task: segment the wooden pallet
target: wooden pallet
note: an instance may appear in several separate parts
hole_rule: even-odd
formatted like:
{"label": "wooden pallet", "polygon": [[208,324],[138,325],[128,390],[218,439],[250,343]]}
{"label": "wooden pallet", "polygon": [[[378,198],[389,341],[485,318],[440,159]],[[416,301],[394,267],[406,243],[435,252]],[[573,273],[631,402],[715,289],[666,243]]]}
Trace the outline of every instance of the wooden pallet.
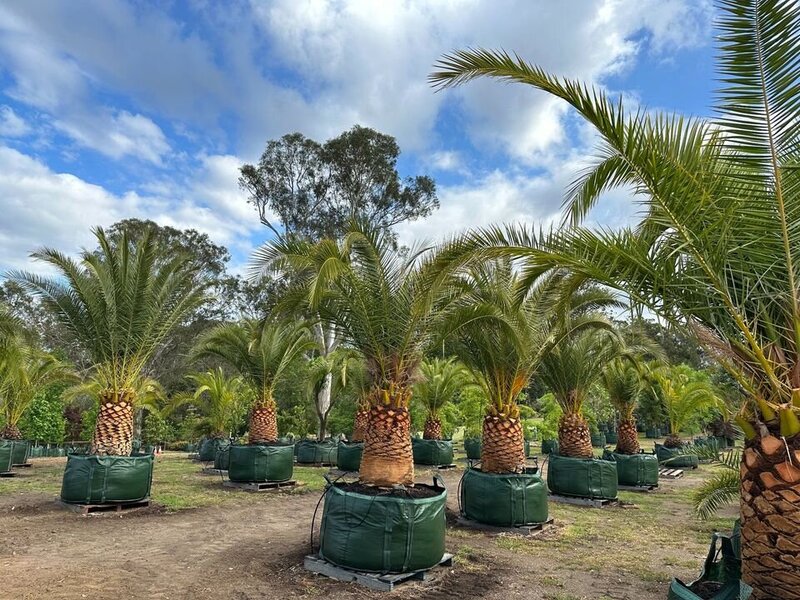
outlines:
{"label": "wooden pallet", "polygon": [[149,507],[150,503],[149,498],[135,502],[98,504],[72,504],[57,500],[58,505],[63,508],[84,516],[95,513],[110,512],[120,513],[124,511]]}
{"label": "wooden pallet", "polygon": [[653,484],[655,485],[638,486],[618,485],[618,489],[622,491],[628,491],[633,492],[646,493],[654,491],[658,488],[658,484]]}
{"label": "wooden pallet", "polygon": [[18,474],[17,473],[12,471],[7,471],[9,472],[0,472],[0,477],[5,478],[9,478],[14,477]]}
{"label": "wooden pallet", "polygon": [[227,470],[218,469],[211,467],[206,467],[201,470],[202,474],[223,476],[228,474]]}
{"label": "wooden pallet", "polygon": [[537,536],[551,527],[553,522],[553,518],[549,518],[546,522],[522,526],[504,527],[492,526],[475,521],[462,516],[457,519],[457,524],[464,527],[481,531],[494,535],[509,534],[530,537]]}
{"label": "wooden pallet", "polygon": [[295,462],[294,464],[301,467],[325,467],[329,468],[336,467],[336,464],[331,462],[309,463],[305,463]]}
{"label": "wooden pallet", "polygon": [[282,488],[296,486],[297,484],[296,480],[290,480],[279,482],[236,482],[228,480],[223,482],[223,486],[228,488],[239,489],[252,492],[259,492],[275,490]]}
{"label": "wooden pallet", "polygon": [[437,567],[450,567],[453,563],[453,555],[446,553],[438,564],[432,568],[397,574],[386,574],[361,572],[347,569],[334,565],[316,555],[309,555],[305,557],[304,568],[312,572],[343,582],[354,582],[367,588],[379,591],[393,591],[397,585],[410,581],[423,581],[428,579],[430,572]]}
{"label": "wooden pallet", "polygon": [[675,479],[683,477],[684,473],[683,469],[659,468],[659,477],[667,479]]}
{"label": "wooden pallet", "polygon": [[25,462],[27,463],[19,464],[14,464],[13,463],[12,468],[29,468],[33,466],[33,464],[29,462]]}
{"label": "wooden pallet", "polygon": [[440,465],[436,467],[440,470],[446,470],[453,469],[457,467],[457,464],[453,463],[446,465]]}
{"label": "wooden pallet", "polygon": [[618,499],[611,500],[609,499],[596,499],[580,497],[565,496],[554,494],[549,494],[549,500],[554,502],[582,506],[597,508],[605,508],[617,506],[620,504]]}

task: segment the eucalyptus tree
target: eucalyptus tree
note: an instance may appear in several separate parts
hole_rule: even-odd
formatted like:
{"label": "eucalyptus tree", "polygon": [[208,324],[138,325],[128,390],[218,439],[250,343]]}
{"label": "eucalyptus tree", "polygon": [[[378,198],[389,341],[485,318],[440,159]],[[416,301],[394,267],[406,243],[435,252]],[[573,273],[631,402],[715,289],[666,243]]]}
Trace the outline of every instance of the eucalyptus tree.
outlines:
{"label": "eucalyptus tree", "polygon": [[31,256],[58,270],[59,278],[48,278],[32,273],[12,273],[10,277],[40,299],[43,304],[71,334],[90,358],[90,377],[98,384],[100,408],[91,444],[91,453],[102,455],[131,455],[135,408],[140,399],[136,393],[138,384],[152,366],[151,361],[169,333],[207,299],[196,275],[196,266],[185,254],[164,252],[148,229],[134,242],[125,233],[112,245],[102,228],[94,231],[100,248],[97,252],[82,251],[77,261],[54,249],[41,249]]}
{"label": "eucalyptus tree", "polygon": [[327,326],[333,328],[345,344],[358,350],[365,359],[369,385],[364,400],[368,422],[359,477],[363,483],[380,486],[411,485],[415,482],[411,442],[409,403],[426,349],[435,335],[433,301],[434,291],[422,274],[420,263],[424,250],[420,249],[400,254],[395,248],[393,238],[383,230],[354,221],[350,229],[340,240],[324,239],[316,243],[285,237],[277,239],[258,253],[257,260],[262,269],[291,273],[293,293],[301,295]]}
{"label": "eucalyptus tree", "polygon": [[278,440],[277,407],[274,395],[277,385],[290,376],[292,364],[317,347],[306,324],[300,321],[280,321],[266,319],[261,321],[249,320],[241,323],[223,324],[213,328],[201,336],[192,352],[192,359],[211,357],[220,359],[237,372],[249,387],[253,396],[249,419],[249,444],[273,443]]}
{"label": "eucalyptus tree", "polygon": [[[800,531],[793,523],[800,522],[800,333],[800,100],[800,12],[793,0],[719,0],[716,117],[709,120],[627,109],[622,101],[613,101],[602,91],[576,81],[557,78],[522,59],[502,51],[461,50],[442,58],[430,80],[441,86],[455,85],[483,76],[527,84],[564,100],[599,133],[598,156],[569,188],[565,206],[574,226],[539,235],[516,228],[486,230],[468,235],[463,243],[491,256],[508,253],[525,260],[525,277],[536,277],[543,270],[562,267],[625,292],[634,301],[675,326],[689,328],[712,355],[723,364],[750,397],[736,420],[747,436],[743,455],[741,495],[743,580],[754,588],[753,599],[800,599]],[[600,231],[578,225],[606,191],[622,186],[634,189],[642,218],[637,227]]]}

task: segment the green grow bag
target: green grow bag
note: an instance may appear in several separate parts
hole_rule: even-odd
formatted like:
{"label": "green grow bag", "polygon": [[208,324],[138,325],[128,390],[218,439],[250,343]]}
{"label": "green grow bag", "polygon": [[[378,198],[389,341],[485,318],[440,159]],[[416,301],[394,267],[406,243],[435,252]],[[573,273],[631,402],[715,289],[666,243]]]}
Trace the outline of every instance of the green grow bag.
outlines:
{"label": "green grow bag", "polygon": [[229,448],[229,458],[228,476],[231,481],[240,482],[252,482],[285,481],[292,478],[294,458],[292,446],[278,445],[252,445],[238,446],[234,445]]}
{"label": "green grow bag", "polygon": [[42,450],[43,450],[41,446],[34,446],[30,448],[30,458],[38,458],[42,456]]}
{"label": "green grow bag", "polygon": [[340,470],[350,472],[355,472],[359,471],[364,446],[363,442],[358,442],[348,443],[339,441],[337,455],[337,466]]}
{"label": "green grow bag", "polygon": [[617,499],[618,481],[617,468],[614,462],[597,459],[590,459],[566,457],[556,454],[551,454],[549,460],[547,478],[548,487],[552,493],[565,496],[571,496],[595,499]]}
{"label": "green grow bag", "polygon": [[618,441],[618,436],[616,431],[609,431],[605,433],[605,435],[607,444],[616,444]]}
{"label": "green grow bag", "polygon": [[192,443],[187,443],[186,448],[186,452],[187,452],[191,454],[196,452],[196,445]]}
{"label": "green grow bag", "polygon": [[412,442],[413,459],[415,464],[437,466],[453,464],[453,452],[452,441],[448,440],[434,440],[418,439],[414,438]]}
{"label": "green grow bag", "polygon": [[617,466],[618,482],[619,485],[641,487],[658,485],[659,469],[657,457],[651,454],[641,454],[630,455],[615,453],[606,450],[603,455],[603,459],[615,462]]}
{"label": "green grow bag", "polygon": [[12,465],[17,466],[26,464],[30,455],[30,442],[23,440],[15,440],[12,455]]}
{"label": "green grow bag", "polygon": [[312,464],[325,463],[336,464],[337,460],[337,451],[338,447],[337,443],[331,440],[325,440],[320,442],[309,440],[303,440],[295,443],[297,462],[301,464]]}
{"label": "green grow bag", "polygon": [[662,437],[661,434],[660,430],[656,428],[651,428],[646,431],[646,433],[645,437],[648,439],[658,439]]}
{"label": "green grow bag", "polygon": [[404,498],[393,496],[373,496],[345,490],[340,484],[329,485],[326,494],[320,533],[320,557],[338,566],[359,571],[387,573],[401,573],[431,568],[440,562],[445,552],[446,505],[447,493],[443,487],[429,488],[438,491],[436,496],[428,498]]}
{"label": "green grow bag", "polygon": [[655,444],[655,453],[659,464],[666,467],[679,468],[697,468],[699,464],[698,456],[690,454],[685,454],[681,448],[668,448],[660,444]]}
{"label": "green grow bag", "polygon": [[229,466],[231,443],[229,440],[221,440],[217,447],[217,451],[214,460],[214,468],[218,470],[228,470]]}
{"label": "green grow bag", "polygon": [[525,457],[529,459],[532,455],[531,444],[529,440],[524,440],[524,447]]}
{"label": "green grow bag", "polygon": [[206,438],[200,444],[198,452],[198,459],[203,462],[212,462],[215,460],[217,452],[221,445],[230,443],[229,441],[221,438]]}
{"label": "green grow bag", "polygon": [[460,497],[461,511],[466,518],[488,525],[502,527],[512,527],[546,522],[548,515],[548,494],[546,485],[538,474],[501,474],[485,473],[477,469],[469,469],[465,473],[461,483]]}
{"label": "green grow bag", "polygon": [[602,448],[606,446],[606,437],[604,433],[591,434],[591,445],[594,447]]}
{"label": "green grow bag", "polygon": [[467,458],[471,460],[480,460],[481,456],[481,438],[464,438],[464,447]]}
{"label": "green grow bag", "polygon": [[558,440],[543,440],[541,446],[542,454],[547,455],[551,454],[558,453],[559,447]]}
{"label": "green grow bag", "polygon": [[0,440],[0,473],[3,473],[11,471],[13,461],[13,457],[15,442],[11,440]]}
{"label": "green grow bag", "polygon": [[140,501],[149,497],[151,488],[154,459],[153,455],[128,456],[69,455],[62,483],[61,500],[68,503],[87,504],[99,504]]}

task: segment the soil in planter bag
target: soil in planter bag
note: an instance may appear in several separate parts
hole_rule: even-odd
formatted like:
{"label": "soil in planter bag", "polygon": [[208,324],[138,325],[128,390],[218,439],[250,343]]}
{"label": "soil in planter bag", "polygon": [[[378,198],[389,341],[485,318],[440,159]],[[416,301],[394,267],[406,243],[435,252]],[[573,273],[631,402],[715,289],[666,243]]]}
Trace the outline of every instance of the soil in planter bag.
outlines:
{"label": "soil in planter bag", "polygon": [[449,465],[453,463],[453,452],[452,441],[448,440],[433,440],[419,439],[413,438],[412,443],[413,459],[415,464],[436,466],[445,465]]}
{"label": "soil in planter bag", "polygon": [[[741,575],[740,545],[741,541],[740,523],[737,519],[732,535],[713,532],[710,548],[702,570],[699,579],[687,585],[676,579],[672,580],[669,590],[668,600],[700,600],[705,597],[714,600],[748,600],[753,589],[740,581]],[[697,594],[701,591],[716,591],[713,596]]]}
{"label": "soil in planter bag", "polygon": [[294,458],[292,446],[278,445],[254,445],[238,446],[234,445],[229,448],[229,457],[228,476],[231,481],[240,482],[252,482],[285,481],[292,478]]}
{"label": "soil in planter bag", "polygon": [[465,473],[461,483],[460,496],[461,511],[466,518],[488,525],[500,527],[512,527],[546,522],[548,516],[548,494],[546,485],[538,474],[501,474],[485,473],[477,469],[469,469]]}
{"label": "soil in planter bag", "polygon": [[603,459],[615,462],[617,466],[618,480],[618,485],[633,486],[640,487],[658,485],[659,467],[657,457],[651,454],[642,454],[628,455],[616,453],[606,450],[603,455]]}
{"label": "soil in planter bag", "polygon": [[362,457],[364,444],[360,442],[347,443],[339,441],[337,452],[337,466],[341,471],[355,472],[359,471]]}
{"label": "soil in planter bag", "polygon": [[231,444],[230,440],[220,440],[220,442],[217,446],[214,462],[214,468],[218,470],[228,470],[229,464]]}
{"label": "soil in planter bag", "polygon": [[16,442],[12,440],[0,440],[0,473],[8,472],[12,469],[14,450]]}
{"label": "soil in planter bag", "polygon": [[480,460],[481,456],[481,438],[464,438],[464,447],[467,458],[471,460]]}
{"label": "soil in planter bag", "polygon": [[695,468],[699,466],[699,458],[695,455],[689,454],[685,454],[681,448],[668,448],[660,444],[655,444],[655,454],[660,465],[670,468]]}
{"label": "soil in planter bag", "polygon": [[28,460],[30,453],[30,441],[16,440],[14,444],[12,460],[12,465],[24,465]]}
{"label": "soil in planter bag", "polygon": [[447,494],[443,487],[432,488],[440,492],[435,497],[411,498],[387,495],[376,496],[347,491],[339,485],[331,485],[327,488],[320,532],[319,556],[338,566],[359,571],[387,573],[401,573],[430,568],[439,563],[445,552],[445,509]]}
{"label": "soil in planter bag", "polygon": [[551,454],[549,460],[547,478],[548,487],[553,494],[594,499],[617,499],[618,479],[616,463],[599,459],[590,459],[566,457],[556,454]]}
{"label": "soil in planter bag", "polygon": [[154,456],[148,455],[124,457],[126,456],[69,455],[62,482],[61,497],[63,502],[83,504],[97,504],[139,501],[148,498],[150,494]]}
{"label": "soil in planter bag", "polygon": [[542,454],[548,455],[553,453],[557,454],[559,449],[559,445],[557,440],[543,440],[541,446]]}
{"label": "soil in planter bag", "polygon": [[338,444],[332,440],[325,440],[320,442],[309,440],[303,440],[295,443],[297,462],[303,464],[308,464],[325,463],[336,464]]}

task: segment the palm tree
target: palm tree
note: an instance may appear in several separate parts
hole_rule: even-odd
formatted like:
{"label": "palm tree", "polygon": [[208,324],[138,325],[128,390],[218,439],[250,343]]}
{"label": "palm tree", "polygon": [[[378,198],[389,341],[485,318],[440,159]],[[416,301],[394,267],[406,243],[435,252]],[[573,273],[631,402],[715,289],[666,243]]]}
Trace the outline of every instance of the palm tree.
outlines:
{"label": "palm tree", "polygon": [[421,368],[422,379],[415,384],[413,392],[415,400],[419,401],[426,409],[426,419],[423,432],[423,439],[438,440],[442,439],[442,425],[440,415],[440,411],[444,405],[453,400],[456,396],[469,382],[469,374],[463,365],[452,359],[434,359],[423,361]]}
{"label": "palm tree", "polygon": [[664,444],[666,447],[676,448],[682,445],[679,435],[699,413],[703,409],[718,406],[723,402],[710,382],[692,376],[692,369],[684,365],[679,367],[662,367],[651,370],[647,377],[650,381],[653,392],[661,401],[666,410],[670,430]]}
{"label": "palm tree", "polygon": [[214,357],[222,360],[239,373],[254,395],[249,421],[249,444],[259,444],[275,442],[278,438],[277,417],[277,405],[274,398],[276,386],[291,375],[289,368],[294,362],[317,347],[304,322],[281,322],[268,319],[261,322],[249,320],[239,324],[223,324],[213,328],[200,337],[192,353],[192,359]]}
{"label": "palm tree", "polygon": [[619,414],[619,422],[617,427],[618,437],[616,452],[622,454],[630,455],[639,454],[640,448],[636,423],[634,412],[644,391],[645,382],[639,368],[628,361],[621,359],[616,359],[606,365],[602,373],[602,382],[608,393],[610,401]]}
{"label": "palm tree", "polygon": [[715,473],[711,478],[706,480],[694,493],[692,497],[694,513],[702,520],[710,519],[717,511],[725,505],[732,504],[739,499],[741,492],[740,488],[741,480],[739,472],[742,459],[739,451],[728,453],[720,462],[723,469]]}
{"label": "palm tree", "polygon": [[[338,399],[351,384],[360,377],[363,358],[356,352],[348,348],[337,348],[326,353],[322,353],[311,361],[308,385],[309,393],[313,400],[318,422],[317,441],[323,441],[327,434],[327,424],[330,413]],[[327,393],[328,399],[325,403],[318,400],[324,397],[323,391]]]}
{"label": "palm tree", "polygon": [[[800,61],[800,14],[793,0],[719,0],[719,89],[715,121],[626,110],[623,104],[580,82],[559,79],[513,55],[483,50],[459,51],[442,59],[431,81],[440,85],[454,85],[483,76],[524,83],[565,100],[598,130],[601,145],[596,162],[579,176],[568,192],[566,205],[575,227],[538,235],[515,228],[482,230],[462,240],[487,256],[511,254],[526,261],[525,274],[531,278],[550,268],[565,268],[619,290],[669,323],[692,330],[750,396],[737,421],[747,437],[741,472],[743,580],[754,588],[753,599],[800,599],[800,576],[797,566],[800,531],[790,523],[800,522],[800,369],[800,272],[800,223],[798,149],[800,134],[800,105],[797,81]],[[634,188],[644,216],[636,228],[596,231],[577,225],[607,190],[622,186]],[[795,550],[788,554],[780,540],[787,540]]]}
{"label": "palm tree", "polygon": [[414,383],[418,378],[424,351],[433,336],[432,290],[422,276],[418,265],[422,250],[402,254],[395,250],[392,237],[365,224],[355,223],[341,240],[323,240],[315,244],[288,238],[279,239],[259,251],[256,258],[261,270],[293,273],[293,292],[304,295],[308,305],[328,324],[335,328],[344,341],[362,354],[367,364],[369,391],[364,399],[369,419],[360,471],[361,483],[379,486],[412,485],[414,481],[413,457],[411,444],[409,404]]}
{"label": "palm tree", "polygon": [[16,347],[5,352],[5,359],[0,364],[0,407],[5,423],[0,435],[1,439],[22,440],[23,436],[19,428],[19,423],[37,395],[55,383],[64,382],[76,379],[71,366],[50,354],[33,347],[18,338]]}
{"label": "palm tree", "polygon": [[150,365],[151,359],[169,333],[188,314],[205,301],[205,295],[196,275],[197,268],[188,257],[180,254],[164,255],[149,229],[135,244],[125,232],[113,245],[100,227],[94,231],[100,247],[98,252],[82,251],[78,262],[56,250],[44,248],[31,256],[57,269],[61,277],[50,279],[28,273],[13,273],[9,276],[37,296],[79,343],[91,358],[93,377],[101,386],[99,411],[90,452],[101,455],[131,455],[134,408],[139,399],[135,393],[137,384]]}
{"label": "palm tree", "polygon": [[603,291],[595,289],[575,292],[570,282],[559,275],[544,278],[520,300],[517,296],[519,279],[510,261],[467,262],[458,268],[460,258],[446,246],[441,253],[455,267],[449,283],[458,299],[445,311],[444,321],[445,335],[452,339],[454,352],[470,371],[489,401],[482,428],[481,469],[487,472],[498,473],[520,472],[525,466],[524,434],[517,400],[535,372],[542,377],[544,360],[571,337],[594,328],[610,326],[607,321],[594,313],[595,309],[613,303],[613,299]]}
{"label": "palm tree", "polygon": [[171,413],[181,406],[188,404],[193,404],[199,408],[203,416],[200,426],[201,431],[210,437],[219,439],[228,437],[234,416],[245,392],[243,380],[239,377],[228,377],[220,367],[213,370],[186,375],[196,385],[193,393],[175,394],[166,408],[165,414]]}

